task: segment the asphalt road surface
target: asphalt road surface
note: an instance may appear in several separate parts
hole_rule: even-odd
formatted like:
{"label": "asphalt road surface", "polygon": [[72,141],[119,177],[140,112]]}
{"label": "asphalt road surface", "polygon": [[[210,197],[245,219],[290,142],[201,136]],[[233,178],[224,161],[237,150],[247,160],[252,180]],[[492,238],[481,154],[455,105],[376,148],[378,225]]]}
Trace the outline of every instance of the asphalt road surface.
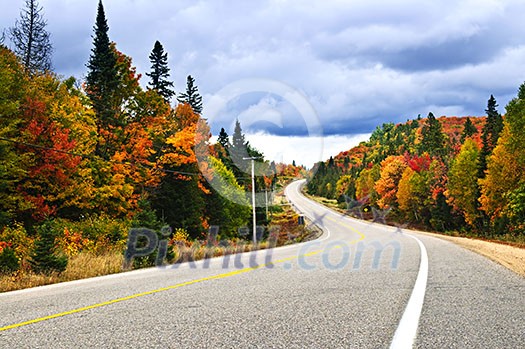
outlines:
{"label": "asphalt road surface", "polygon": [[303,197],[299,191],[300,181],[287,187],[287,195],[299,211],[324,229],[324,235],[316,241],[230,257],[143,270],[8,293],[0,294],[0,347],[78,348],[87,347],[252,348],[525,348],[525,279],[486,259],[449,242],[400,229],[352,219],[329,210]]}

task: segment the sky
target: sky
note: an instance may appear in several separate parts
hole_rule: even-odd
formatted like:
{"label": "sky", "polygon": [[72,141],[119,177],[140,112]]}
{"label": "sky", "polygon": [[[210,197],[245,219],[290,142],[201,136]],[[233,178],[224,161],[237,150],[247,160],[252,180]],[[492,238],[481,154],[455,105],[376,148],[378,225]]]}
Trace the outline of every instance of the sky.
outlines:
{"label": "sky", "polygon": [[[204,100],[203,116],[207,118],[215,135],[223,126],[230,135],[236,119],[240,120],[249,141],[268,156],[310,166],[315,162],[348,149],[365,139],[377,126],[387,122],[399,123],[432,112],[437,116],[482,116],[491,93],[496,97],[501,112],[525,79],[525,28],[522,17],[525,12],[525,2],[521,0],[426,1],[422,0],[326,0],[322,1],[290,0],[229,1],[225,0],[105,0],[104,5],[110,29],[109,35],[119,50],[131,57],[139,73],[147,73],[150,67],[148,56],[156,40],[160,41],[168,54],[171,75],[178,93],[185,88],[187,75],[193,75]],[[53,63],[55,72],[65,77],[74,76],[81,79],[86,75],[86,63],[89,57],[98,0],[40,0],[54,47]],[[0,30],[13,26],[25,0],[0,0]],[[144,75],[141,81],[144,87],[149,79]]]}

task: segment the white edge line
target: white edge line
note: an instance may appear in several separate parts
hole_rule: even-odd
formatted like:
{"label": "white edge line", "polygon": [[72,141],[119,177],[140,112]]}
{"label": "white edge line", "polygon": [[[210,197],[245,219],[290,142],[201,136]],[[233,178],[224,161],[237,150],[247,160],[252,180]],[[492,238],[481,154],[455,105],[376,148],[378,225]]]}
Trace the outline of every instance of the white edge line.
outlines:
{"label": "white edge line", "polygon": [[420,262],[419,271],[410,297],[404,312],[397,328],[390,346],[390,349],[412,348],[416,338],[419,321],[423,305],[425,295],[428,276],[428,257],[426,249],[423,243],[416,237],[407,234],[407,236],[415,240],[419,245],[421,257],[420,258]]}
{"label": "white edge line", "polygon": [[[418,274],[410,297],[404,312],[397,328],[390,346],[390,349],[401,349],[412,348],[416,339],[419,321],[424,301],[428,276],[428,255],[425,247],[421,240],[414,236],[405,233],[405,236],[412,238],[418,243],[420,250],[420,262]],[[311,201],[311,202],[332,212],[324,206],[317,203],[318,202]],[[363,223],[359,220],[355,220],[345,216],[344,218],[350,219],[354,222]],[[385,225],[379,224],[383,227],[390,227]]]}

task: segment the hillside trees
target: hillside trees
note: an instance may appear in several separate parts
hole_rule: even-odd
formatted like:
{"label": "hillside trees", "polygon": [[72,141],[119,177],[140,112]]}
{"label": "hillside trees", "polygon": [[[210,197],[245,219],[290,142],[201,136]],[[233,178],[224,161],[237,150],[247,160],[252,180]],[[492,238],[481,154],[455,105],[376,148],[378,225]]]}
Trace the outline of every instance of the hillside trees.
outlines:
{"label": "hillside trees", "polygon": [[525,218],[523,214],[524,203],[521,199],[523,195],[525,172],[525,151],[523,131],[525,124],[525,90],[521,84],[518,97],[509,102],[503,130],[497,144],[489,158],[485,178],[480,180],[482,194],[480,200],[482,208],[491,218],[492,227],[495,234],[501,234],[506,231],[516,234],[524,234]]}

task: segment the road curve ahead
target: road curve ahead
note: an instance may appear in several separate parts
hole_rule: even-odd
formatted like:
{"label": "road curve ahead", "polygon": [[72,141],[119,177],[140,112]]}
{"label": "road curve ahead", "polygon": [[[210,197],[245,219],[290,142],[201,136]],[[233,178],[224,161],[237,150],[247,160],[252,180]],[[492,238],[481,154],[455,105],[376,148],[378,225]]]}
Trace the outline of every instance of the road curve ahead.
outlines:
{"label": "road curve ahead", "polygon": [[521,348],[525,342],[525,279],[488,260],[445,241],[394,228],[355,220],[333,212],[305,198],[299,191],[300,181],[287,187],[287,195],[298,210],[324,229],[324,235],[316,241],[230,257],[144,270],[8,293],[0,294],[0,347],[51,347],[55,348],[108,347],[230,348],[234,347],[277,348]]}

